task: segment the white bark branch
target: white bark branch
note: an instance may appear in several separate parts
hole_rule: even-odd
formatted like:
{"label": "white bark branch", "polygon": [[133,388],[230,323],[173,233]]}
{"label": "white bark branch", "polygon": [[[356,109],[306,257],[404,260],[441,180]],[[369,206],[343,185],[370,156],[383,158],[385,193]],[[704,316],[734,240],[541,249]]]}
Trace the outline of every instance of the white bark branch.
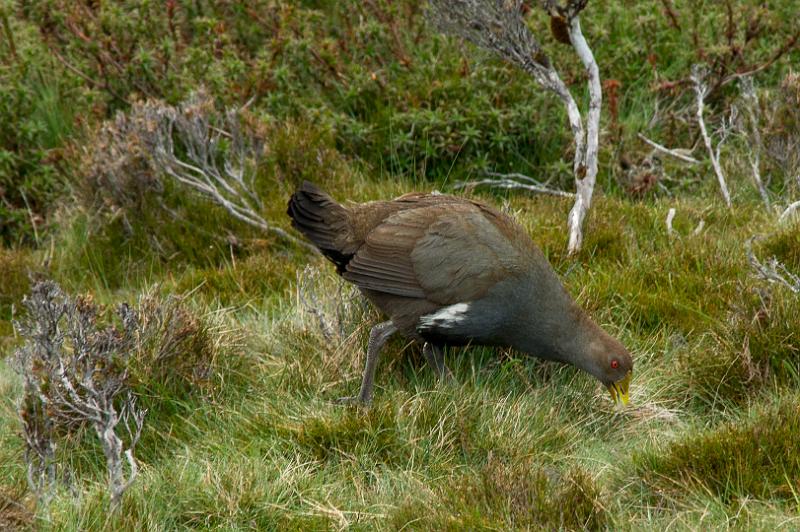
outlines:
{"label": "white bark branch", "polygon": [[[540,2],[540,6],[551,16],[562,18],[567,22],[571,43],[587,72],[590,102],[585,125],[577,102],[526,25],[521,15],[522,0],[431,0],[430,18],[440,30],[463,38],[506,59],[524,70],[542,87],[556,94],[565,107],[575,146],[573,169],[576,185],[575,202],[568,216],[568,252],[573,255],[580,249],[583,239],[583,222],[590,207],[598,169],[599,127],[602,93],[598,66],[581,30],[579,14],[586,6],[586,0],[570,0],[564,5],[550,1]],[[525,188],[514,184],[513,188]],[[550,193],[541,190],[535,192]]]}
{"label": "white bark branch", "polygon": [[783,223],[789,220],[793,213],[799,209],[800,209],[800,201],[796,201],[788,206],[779,217],[779,222]]}
{"label": "white bark branch", "polygon": [[509,179],[483,179],[485,180],[467,181],[459,181],[454,184],[454,189],[472,188],[480,186],[488,186],[492,188],[513,189],[524,190],[536,193],[569,198],[575,197],[575,194],[564,191],[553,189],[539,185],[522,183]]}
{"label": "white bark branch", "polygon": [[748,145],[747,155],[751,167],[753,179],[767,211],[771,213],[771,207],[768,192],[761,177],[760,167],[763,144],[760,129],[759,119],[760,111],[758,105],[758,98],[751,76],[740,77],[740,90],[743,98],[747,124],[742,129],[747,137]]}
{"label": "white bark branch", "polygon": [[667,215],[665,224],[666,222],[667,233],[669,237],[674,237],[675,233],[673,226],[673,221],[676,214],[676,208],[670,208]]}
{"label": "white bark branch", "polygon": [[592,52],[581,31],[579,16],[575,15],[570,21],[569,32],[573,47],[581,60],[589,76],[588,83],[590,98],[589,110],[587,115],[585,153],[582,157],[583,163],[576,173],[576,200],[568,218],[568,229],[569,233],[568,254],[574,254],[580,250],[583,239],[582,227],[584,219],[591,205],[592,198],[598,170],[599,126],[602,101],[602,89],[600,81],[599,69]]}
{"label": "white bark branch", "polygon": [[705,99],[708,93],[708,87],[705,81],[705,74],[697,64],[692,70],[691,80],[693,84],[696,97],[696,116],[703,140],[709,155],[716,176],[718,181],[723,198],[727,206],[731,208],[731,200],[725,177],[719,161],[719,151],[722,141],[718,144],[716,151],[715,151],[704,120],[704,105]]}
{"label": "white bark branch", "polygon": [[687,151],[688,150],[670,149],[648,138],[639,132],[638,137],[653,148],[661,152],[685,162],[692,164],[698,164],[700,161],[681,152]]}

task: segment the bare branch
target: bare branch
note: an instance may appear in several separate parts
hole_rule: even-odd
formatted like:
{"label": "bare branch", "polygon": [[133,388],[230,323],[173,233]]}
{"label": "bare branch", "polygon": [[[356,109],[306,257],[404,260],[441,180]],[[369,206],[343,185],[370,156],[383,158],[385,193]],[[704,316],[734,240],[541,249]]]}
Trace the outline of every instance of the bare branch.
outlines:
{"label": "bare branch", "polygon": [[789,220],[793,213],[799,209],[800,209],[800,200],[789,205],[782,213],[779,218],[779,222],[783,223]]}
{"label": "bare branch", "polygon": [[638,137],[643,141],[658,151],[688,163],[693,164],[697,164],[701,162],[685,153],[691,153],[691,150],[677,149],[670,149],[649,139],[639,132]]}
{"label": "bare branch", "polygon": [[431,20],[441,32],[462,38],[486,50],[496,53],[504,59],[516,65],[532,76],[539,84],[550,90],[554,90],[552,75],[558,77],[552,67],[549,59],[542,50],[540,45],[528,28],[521,15],[522,0],[431,0],[429,13]]}
{"label": "bare branch", "polygon": [[599,133],[599,126],[602,101],[602,90],[598,67],[591,50],[582,33],[579,18],[576,14],[570,21],[569,32],[573,47],[584,65],[589,78],[588,83],[590,100],[587,120],[586,145],[582,163],[576,173],[576,201],[569,214],[568,221],[569,238],[568,249],[569,254],[574,254],[580,250],[583,238],[582,231],[583,221],[590,207],[598,169]]}
{"label": "bare branch", "polygon": [[182,185],[187,186],[223,208],[235,219],[317,253],[316,248],[271,223],[261,216],[263,205],[254,188],[255,173],[265,151],[265,141],[258,135],[244,132],[239,109],[229,110],[222,118],[216,119],[213,100],[201,90],[176,107],[150,101],[138,108],[148,129],[142,132],[157,169]]}
{"label": "bare branch", "polygon": [[454,184],[454,188],[459,189],[469,189],[481,186],[488,186],[492,188],[513,189],[524,190],[536,193],[570,198],[575,197],[575,194],[559,190],[549,188],[541,185],[521,183],[512,179],[483,179],[485,180],[467,181],[459,181]]}
{"label": "bare branch", "polygon": [[706,127],[705,121],[703,116],[705,100],[709,92],[708,86],[706,80],[708,73],[707,69],[701,65],[693,65],[691,78],[696,96],[696,115],[701,134],[710,157],[713,168],[719,183],[720,189],[724,200],[727,206],[731,208],[731,200],[725,177],[722,170],[719,160],[719,151],[724,138],[718,144],[716,150],[714,148]]}
{"label": "bare branch", "polygon": [[757,95],[751,76],[742,76],[739,83],[746,118],[745,123],[741,128],[742,132],[747,137],[748,145],[747,156],[751,167],[753,179],[767,211],[771,211],[769,195],[762,179],[760,170],[763,145],[760,129],[760,112]]}
{"label": "bare branch", "polygon": [[[583,222],[590,207],[598,166],[599,125],[602,95],[598,66],[581,30],[579,14],[586,6],[588,0],[541,0],[540,5],[550,16],[560,18],[568,29],[570,41],[587,72],[590,101],[585,125],[576,101],[522,18],[522,0],[431,0],[430,18],[441,31],[463,38],[482,48],[490,51],[523,69],[542,87],[555,93],[565,106],[575,145],[573,168],[576,184],[575,202],[568,217],[569,253],[573,254],[581,248]],[[534,185],[530,189],[507,181],[504,186],[548,193]]]}
{"label": "bare branch", "polygon": [[794,293],[800,294],[800,276],[788,271],[787,268],[774,257],[770,258],[765,265],[757,259],[752,249],[752,243],[757,237],[752,237],[745,242],[746,253],[751,266],[755,270],[756,276],[770,283],[774,283],[784,286]]}
{"label": "bare branch", "polygon": [[673,226],[673,220],[676,214],[676,208],[670,208],[667,215],[666,220],[666,224],[667,232],[668,236],[673,237],[675,236],[675,232]]}

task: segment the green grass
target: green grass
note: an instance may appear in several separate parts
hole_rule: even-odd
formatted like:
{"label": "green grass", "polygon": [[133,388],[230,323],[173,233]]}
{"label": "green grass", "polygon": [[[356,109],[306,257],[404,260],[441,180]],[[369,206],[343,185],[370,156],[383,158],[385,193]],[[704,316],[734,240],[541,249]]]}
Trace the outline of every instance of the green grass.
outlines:
{"label": "green grass", "polygon": [[[703,235],[669,239],[661,225],[667,201],[635,204],[613,198],[599,198],[592,218],[602,220],[577,262],[564,257],[560,227],[566,205],[556,200],[509,196],[510,205],[560,270],[570,291],[607,327],[631,347],[637,366],[632,392],[633,407],[616,412],[600,386],[576,370],[489,349],[457,349],[446,355],[458,383],[438,385],[418,350],[397,339],[389,343],[379,367],[375,403],[368,411],[335,406],[334,398],[354,393],[359,383],[367,326],[378,318],[357,306],[344,312],[343,329],[328,340],[296,292],[296,277],[308,259],[318,272],[307,289],[329,321],[341,314],[339,282],[325,262],[296,253],[278,262],[268,251],[258,251],[208,269],[185,268],[165,275],[156,269],[147,280],[160,283],[160,292],[188,291],[200,314],[225,309],[207,334],[221,347],[212,391],[186,395],[177,388],[150,389],[146,402],[152,410],[137,454],[144,469],[116,515],[107,514],[101,452],[91,445],[72,458],[80,474],[78,499],[63,491],[36,522],[39,528],[291,528],[363,527],[427,529],[500,528],[660,528],[673,519],[689,529],[700,524],[760,526],[798,519],[798,502],[793,492],[799,459],[793,443],[800,435],[791,415],[797,408],[797,299],[786,290],[768,288],[749,277],[741,243],[751,232],[766,231],[772,222],[750,208],[729,212],[714,199],[682,199],[681,214],[703,209],[707,227]],[[10,429],[2,446],[4,483],[28,513],[34,510],[20,461],[20,441]],[[141,290],[136,284],[110,289],[87,278],[84,282],[101,302],[131,300]],[[14,428],[15,379],[6,365],[3,424]],[[392,195],[356,176],[349,186],[366,189],[361,198]],[[755,247],[760,257],[774,249],[775,237]],[[742,339],[749,338],[750,359],[742,360]],[[628,222],[620,238],[610,229],[624,219]],[[752,290],[769,290],[767,308]],[[764,462],[743,459],[765,448]]]}
{"label": "green grass", "polygon": [[[618,124],[604,109],[600,175],[582,252],[566,256],[565,220],[572,202],[560,198],[477,191],[468,194],[508,210],[538,243],[580,305],[630,349],[636,362],[629,408],[617,410],[598,383],[573,368],[535,360],[512,351],[472,347],[447,351],[455,383],[439,384],[417,347],[398,337],[387,343],[378,370],[372,409],[341,408],[334,400],[358,391],[369,328],[381,319],[322,259],[230,219],[224,211],[174,186],[122,198],[93,179],[85,161],[119,160],[107,147],[100,123],[138,98],[158,96],[174,104],[202,82],[222,108],[251,100],[248,117],[270,139],[255,178],[266,219],[287,230],[286,199],[301,180],[312,179],[341,200],[365,201],[389,198],[413,190],[452,192],[452,183],[488,170],[521,171],[569,189],[571,148],[561,107],[522,73],[469,47],[431,34],[418,2],[182,3],[173,21],[157,3],[105,2],[94,19],[72,2],[41,0],[9,12],[19,56],[4,55],[6,41],[0,43],[0,214],[5,217],[0,254],[0,529],[71,530],[276,530],[743,529],[792,529],[800,526],[800,405],[800,297],[754,277],[744,250],[748,238],[761,261],[773,257],[800,274],[800,225],[765,211],[750,179],[744,140],[731,142],[721,151],[735,205],[723,206],[710,165],[686,166],[664,158],[664,187],[630,195],[619,162],[623,156],[637,164],[650,152],[635,136],[639,131],[672,147],[691,147],[696,139],[690,92],[660,86],[685,77],[692,63],[726,57],[726,10],[707,4],[695,18],[694,2],[675,0],[682,32],[675,31],[660,2],[593,2],[582,21],[605,78],[620,81]],[[49,275],[71,293],[89,293],[101,305],[182,296],[180,359],[157,365],[149,348],[139,353],[132,381],[149,411],[136,455],[142,470],[116,513],[109,512],[103,455],[90,432],[74,435],[59,451],[77,474],[46,505],[28,489],[17,408],[23,384],[12,368],[16,338],[10,321],[19,315],[30,272]],[[797,139],[796,103],[777,89],[798,57],[796,50],[757,77],[765,108],[774,104],[780,119],[763,125],[768,143]],[[793,3],[786,1],[764,7],[763,32],[744,53],[761,62],[789,35]],[[581,70],[569,61],[571,51],[547,38],[547,18],[534,14],[529,21],[580,98]],[[786,169],[765,155],[774,202],[783,206],[799,192]],[[707,106],[712,130],[738,92],[728,83]],[[54,46],[73,68],[47,62],[47,46]],[[665,218],[670,207],[677,210],[674,236],[667,235]],[[137,159],[119,169],[125,179],[137,169]],[[208,370],[198,377],[191,370],[197,360]],[[102,56],[93,52],[97,43],[109,43]]]}

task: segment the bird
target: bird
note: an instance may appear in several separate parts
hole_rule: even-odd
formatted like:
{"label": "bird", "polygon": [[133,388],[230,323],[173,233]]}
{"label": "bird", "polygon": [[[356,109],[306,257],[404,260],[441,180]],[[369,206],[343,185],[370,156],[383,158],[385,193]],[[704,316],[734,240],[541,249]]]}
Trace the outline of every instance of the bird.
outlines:
{"label": "bird", "polygon": [[542,359],[570,364],[596,377],[608,390],[614,403],[627,404],[634,360],[623,344],[596,324],[570,295],[540,249],[518,222],[483,202],[447,194],[411,192],[390,200],[342,204],[311,182],[304,181],[289,198],[287,213],[295,227],[336,267],[338,275],[354,285],[389,319],[371,328],[359,395],[341,398],[340,403],[368,405],[372,400],[375,374],[381,349],[396,332],[422,345],[423,355],[440,380],[453,378],[444,361],[445,346],[477,345],[509,347]]}

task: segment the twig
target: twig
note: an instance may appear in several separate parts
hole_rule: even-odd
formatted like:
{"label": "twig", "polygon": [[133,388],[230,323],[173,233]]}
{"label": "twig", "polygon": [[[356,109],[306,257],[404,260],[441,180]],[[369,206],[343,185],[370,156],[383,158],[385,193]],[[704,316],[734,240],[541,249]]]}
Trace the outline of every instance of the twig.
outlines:
{"label": "twig", "polygon": [[673,228],[673,220],[676,214],[676,208],[670,208],[667,215],[666,219],[666,223],[667,231],[668,236],[672,237],[676,234]]}
{"label": "twig", "polygon": [[750,76],[766,69],[771,66],[800,43],[800,29],[795,34],[789,37],[782,47],[775,52],[768,60],[760,65],[753,67],[746,71],[733,74],[723,79],[719,84],[719,86],[725,85],[740,78]]}
{"label": "twig", "polygon": [[743,133],[747,136],[749,149],[747,151],[747,155],[751,168],[754,181],[767,211],[771,211],[769,196],[761,177],[760,168],[761,153],[763,144],[759,127],[759,113],[758,100],[754,85],[751,76],[740,77],[740,89],[744,105],[747,125],[742,126]]}
{"label": "twig", "polygon": [[760,262],[755,256],[752,249],[752,243],[757,237],[754,236],[747,240],[745,244],[747,257],[751,266],[756,271],[756,276],[770,283],[778,284],[786,287],[794,293],[800,294],[800,276],[788,271],[787,268],[774,257],[768,260],[766,265]]}
{"label": "twig", "polygon": [[698,164],[700,161],[680,152],[689,150],[670,149],[649,139],[639,132],[638,137],[653,148],[661,152],[676,158],[682,161],[693,164]]}
{"label": "twig", "polygon": [[544,183],[531,177],[524,174],[512,172],[513,173],[501,173],[497,172],[485,171],[484,175],[490,177],[507,179],[506,178],[519,180],[528,182],[528,183],[540,186],[546,186],[549,184],[550,180]]}
{"label": "twig", "polygon": [[553,189],[539,185],[520,183],[511,179],[484,179],[486,180],[468,181],[461,181],[454,184],[455,189],[471,188],[481,186],[490,186],[491,188],[514,189],[524,190],[536,193],[551,195],[561,197],[574,198],[575,194],[564,191]]}
{"label": "twig", "polygon": [[788,221],[790,217],[796,210],[800,209],[800,200],[796,201],[788,206],[779,217],[779,222],[783,223],[784,222]]}

